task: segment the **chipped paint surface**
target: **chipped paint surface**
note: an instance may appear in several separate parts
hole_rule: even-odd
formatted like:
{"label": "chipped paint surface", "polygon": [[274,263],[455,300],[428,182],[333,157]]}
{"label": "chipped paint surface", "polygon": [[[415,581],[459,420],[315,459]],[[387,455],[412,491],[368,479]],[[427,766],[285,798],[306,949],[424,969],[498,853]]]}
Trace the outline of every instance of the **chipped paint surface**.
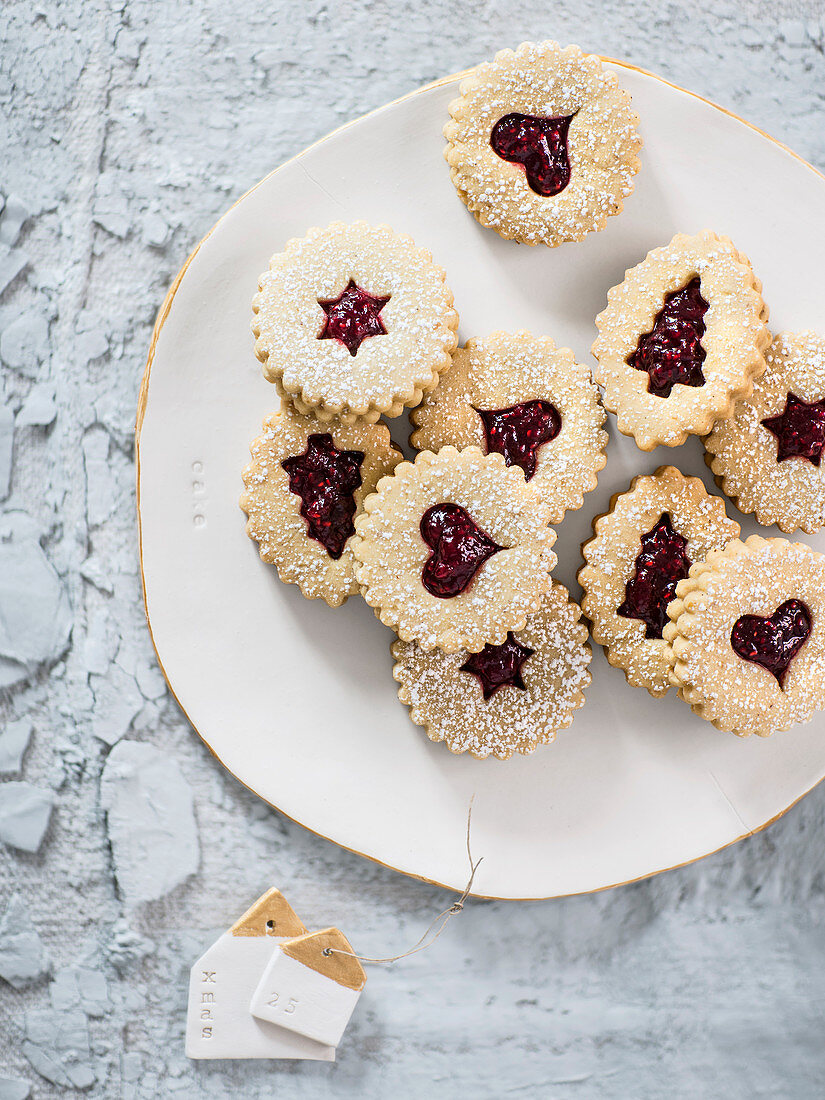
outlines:
{"label": "chipped paint surface", "polygon": [[[416,4],[197,0],[185,7],[160,0],[62,0],[60,4],[4,0],[0,7],[0,142],[0,367],[0,765],[0,831],[12,804],[35,802],[41,812],[11,815],[19,848],[0,842],[0,1099],[62,1096],[80,1088],[90,1097],[425,1097],[437,1093],[655,1100],[662,1096],[797,1097],[821,1095],[823,975],[825,971],[825,786],[768,831],[695,866],[601,895],[552,903],[472,903],[431,949],[387,970],[373,969],[336,1065],[189,1064],[182,1051],[189,964],[267,886],[278,884],[307,922],[339,925],[366,954],[394,954],[412,943],[444,903],[443,892],[399,877],[313,837],[255,800],[216,764],[182,719],[159,676],[143,619],[136,551],[132,430],[137,393],[155,312],[186,254],[232,201],[270,169],[337,125],[440,75],[464,68],[501,46],[550,35],[648,67],[743,114],[825,169],[825,18],[820,0],[722,0],[713,6],[645,5],[636,0],[581,0],[544,7],[522,0],[423,0]],[[150,746],[159,769],[175,776],[176,812],[152,818],[132,789],[142,771],[134,744]],[[159,898],[146,883],[144,838],[171,845],[179,833],[190,838],[188,853],[176,853]],[[101,802],[101,776],[117,779]]]}

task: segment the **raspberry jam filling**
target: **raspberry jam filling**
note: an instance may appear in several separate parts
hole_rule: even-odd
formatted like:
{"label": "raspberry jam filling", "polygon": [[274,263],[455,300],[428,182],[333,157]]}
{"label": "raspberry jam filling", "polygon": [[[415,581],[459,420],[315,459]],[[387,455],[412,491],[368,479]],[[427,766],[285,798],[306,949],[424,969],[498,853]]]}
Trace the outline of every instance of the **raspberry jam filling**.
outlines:
{"label": "raspberry jam filling", "polygon": [[571,171],[568,150],[568,129],[573,116],[543,117],[511,113],[502,117],[491,130],[490,144],[493,150],[502,160],[523,165],[529,187],[537,194],[547,197],[556,195],[565,189],[570,181]]}
{"label": "raspberry jam filling", "polygon": [[745,615],[736,620],[731,633],[731,645],[735,653],[744,660],[760,665],[775,677],[780,687],[784,689],[784,680],[790,664],[809,637],[812,627],[812,616],[807,604],[797,599],[790,599],[779,606],[771,616]]}
{"label": "raspberry jam filling", "polygon": [[533,655],[534,650],[520,644],[516,641],[512,632],[508,632],[505,642],[499,645],[487,644],[479,653],[470,655],[467,661],[459,669],[475,675],[481,684],[485,701],[489,700],[502,686],[513,686],[523,690],[527,689],[522,676],[522,667],[529,657]]}
{"label": "raspberry jam filling", "polygon": [[454,598],[465,591],[483,564],[496,553],[503,549],[476,524],[463,507],[450,503],[441,503],[432,506],[425,511],[420,522],[421,536],[432,551],[422,570],[422,582],[428,593],[440,598]]}
{"label": "raspberry jam filling", "polygon": [[378,297],[372,295],[360,287],[351,279],[346,287],[336,299],[317,300],[326,315],[324,326],[317,339],[335,339],[346,346],[351,356],[355,356],[362,342],[369,337],[384,335],[387,331],[380,317],[381,311],[390,300],[390,296]]}
{"label": "raspberry jam filling", "polygon": [[361,467],[364,457],[364,452],[353,450],[339,450],[334,446],[331,433],[309,434],[305,454],[285,459],[281,465],[288,475],[290,491],[299,496],[302,502],[300,512],[307,522],[309,536],[322,544],[331,558],[340,559],[346,542],[354,532],[353,518],[356,510],[354,493],[362,484]]}
{"label": "raspberry jam filling", "polygon": [[682,289],[668,294],[650,332],[639,337],[637,348],[627,359],[630,366],[648,373],[648,392],[664,398],[669,397],[675,383],[698,388],[706,383],[702,368],[707,353],[700,342],[706,331],[704,319],[709,303],[702,297],[700,279],[697,275]]}
{"label": "raspberry jam filling", "polygon": [[803,457],[819,468],[825,443],[825,399],[808,404],[789,391],[784,411],[776,416],[763,419],[761,423],[777,438],[777,463],[793,457]]}
{"label": "raspberry jam filling", "polygon": [[669,513],[664,513],[652,529],[641,537],[641,551],[636,559],[634,573],[626,585],[624,602],[617,610],[617,614],[623,617],[640,620],[646,624],[645,637],[649,639],[661,639],[667,618],[666,608],[674,597],[678,581],[687,577],[691,562],[685,551],[687,543],[685,538],[673,529]]}
{"label": "raspberry jam filling", "polygon": [[541,445],[554,439],[561,429],[561,415],[552,403],[542,400],[534,400],[497,410],[476,410],[483,422],[487,445],[487,452],[497,452],[503,455],[507,466],[517,465],[522,468],[528,481],[533,477],[536,468],[537,452]]}

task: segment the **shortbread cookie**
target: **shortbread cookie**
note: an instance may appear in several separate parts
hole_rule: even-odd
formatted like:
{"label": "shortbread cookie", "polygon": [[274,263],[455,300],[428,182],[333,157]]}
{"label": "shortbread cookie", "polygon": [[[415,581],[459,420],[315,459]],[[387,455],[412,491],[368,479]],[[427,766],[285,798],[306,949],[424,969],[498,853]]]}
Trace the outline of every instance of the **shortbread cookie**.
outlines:
{"label": "shortbread cookie", "polygon": [[671,680],[693,711],[719,729],[745,736],[756,734],[763,737],[809,720],[815,711],[825,707],[825,557],[803,544],[752,536],[743,542],[736,540],[691,568],[689,577],[677,585],[677,598],[668,607],[669,620],[664,636],[670,648]]}
{"label": "shortbread cookie", "polygon": [[258,542],[261,559],[276,566],[281,581],[298,584],[305,598],[322,598],[331,606],[338,606],[360,589],[354,577],[351,545],[355,519],[366,496],[374,490],[380,478],[392,472],[403,456],[391,442],[388,429],[383,425],[359,425],[327,424],[301,415],[286,401],[278,412],[263,421],[263,434],[251,444],[252,461],[243,472],[245,490],[239,503],[248,516],[247,535]]}
{"label": "shortbread cookie", "polygon": [[523,330],[512,334],[498,331],[482,339],[471,340],[454,354],[451,368],[410,417],[417,427],[410,440],[416,448],[436,451],[449,443],[459,448],[476,444],[484,451],[502,453],[508,466],[517,465],[550,506],[550,523],[560,522],[566,510],[582,507],[584,493],[596,487],[598,471],[604,467],[607,434],[602,428],[606,416],[587,368],[575,362],[572,350],[557,347],[550,337],[535,337]]}
{"label": "shortbread cookie", "polygon": [[700,479],[684,476],[672,466],[662,466],[652,475],[635,477],[626,493],[613,495],[608,513],[594,519],[594,538],[581,547],[585,563],[577,576],[585,594],[581,606],[590,623],[594,639],[604,646],[608,663],[623,670],[630,685],[645,688],[653,696],[665,695],[670,687],[668,650],[663,638],[668,603],[674,598],[677,582],[688,576],[689,567],[740,534],[739,524],[727,517],[722,499],[708,494]]}
{"label": "shortbread cookie", "polygon": [[800,334],[784,333],[776,337],[767,353],[767,370],[755,384],[751,397],[739,402],[732,418],[719,422],[705,441],[708,460],[721,488],[735,500],[741,512],[754,513],[761,524],[775,523],[786,533],[800,529],[812,533],[825,525],[825,465],[821,464],[825,440],[825,339],[810,330]]}
{"label": "shortbread cookie", "polygon": [[396,641],[391,647],[396,663],[393,674],[399,685],[399,700],[409,706],[411,721],[423,727],[432,741],[443,741],[453,753],[469,752],[473,757],[507,759],[514,753],[526,754],[554,740],[557,731],[571,725],[575,710],[585,702],[583,692],[592,679],[588,667],[592,656],[579,607],[569,599],[567,589],[554,582],[540,609],[529,616],[522,631],[510,632],[501,645],[486,644],[480,653],[425,651],[415,642]]}
{"label": "shortbread cookie", "polygon": [[677,235],[669,244],[654,250],[637,266],[627,271],[623,282],[608,292],[608,307],[595,319],[600,333],[592,347],[598,363],[594,378],[603,386],[605,407],[617,414],[619,431],[633,436],[641,450],[652,450],[656,445],[680,446],[690,434],[707,434],[717,420],[732,416],[736,400],[750,396],[754,381],[765,369],[764,353],[771,339],[765,323],[769,314],[761,295],[761,285],[745,256],[737,251],[729,239],[706,231],[695,236]]}
{"label": "shortbread cookie", "polygon": [[447,368],[456,343],[457,316],[443,270],[407,236],[395,234],[389,227],[335,223],[324,229],[311,229],[305,238],[289,240],[284,251],[275,255],[259,282],[259,291],[253,300],[255,351],[267,380],[277,383],[279,391],[292,399],[301,413],[312,412],[322,420],[375,422],[381,415],[398,416],[405,406],[415,405],[436,385],[439,373]]}
{"label": "shortbread cookie", "polygon": [[444,153],[460,197],[481,224],[494,229],[503,237],[531,245],[581,241],[589,232],[603,229],[609,216],[620,213],[640,166],[638,153],[642,143],[629,95],[596,56],[584,55],[577,45],[563,48],[549,41],[501,51],[492,60],[476,67],[460,84],[460,96],[450,104],[451,120],[443,127],[448,143]]}
{"label": "shortbread cookie", "polygon": [[355,572],[365,598],[385,624],[394,628],[403,641],[417,641],[425,651],[438,647],[452,654],[462,649],[477,653],[486,643],[503,644],[509,631],[521,631],[530,612],[537,610],[550,584],[550,573],[557,561],[552,549],[556,536],[548,524],[549,508],[538,493],[526,483],[521,468],[507,467],[501,454],[484,455],[478,447],[461,450],[447,446],[437,454],[422,451],[413,462],[400,463],[393,476],[382,479],[376,491],[364,501],[364,512],[356,520],[356,536],[351,547],[357,560]]}

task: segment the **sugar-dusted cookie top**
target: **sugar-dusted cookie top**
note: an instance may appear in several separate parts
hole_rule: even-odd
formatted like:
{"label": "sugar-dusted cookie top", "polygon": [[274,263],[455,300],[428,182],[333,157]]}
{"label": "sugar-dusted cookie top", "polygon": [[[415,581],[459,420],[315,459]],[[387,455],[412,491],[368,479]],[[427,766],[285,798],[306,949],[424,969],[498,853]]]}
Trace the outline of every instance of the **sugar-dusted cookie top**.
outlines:
{"label": "sugar-dusted cookie top", "polygon": [[583,239],[587,233],[603,229],[609,216],[620,213],[640,166],[638,154],[642,141],[637,131],[638,119],[630,105],[630,96],[596,56],[583,54],[578,46],[560,47],[556,42],[524,43],[514,51],[507,49],[471,71],[460,84],[460,96],[450,104],[450,118],[443,130],[448,142],[445,153],[457,193],[482,225],[495,229],[501,236],[531,245],[542,243],[552,246]]}

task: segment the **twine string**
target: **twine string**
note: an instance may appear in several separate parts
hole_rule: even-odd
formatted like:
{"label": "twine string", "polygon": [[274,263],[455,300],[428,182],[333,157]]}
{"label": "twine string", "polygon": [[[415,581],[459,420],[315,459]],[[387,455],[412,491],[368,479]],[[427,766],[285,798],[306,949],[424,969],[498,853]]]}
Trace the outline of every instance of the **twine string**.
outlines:
{"label": "twine string", "polygon": [[374,964],[387,964],[396,962],[428,948],[439,938],[452,918],[462,912],[471,890],[477,870],[484,858],[473,861],[470,839],[473,796],[470,800],[467,819],[466,842],[467,855],[470,868],[470,875],[466,885],[459,898],[446,909],[436,916],[416,943],[408,950],[395,956],[386,958],[377,958],[367,957],[335,947],[328,947],[323,950],[323,955],[329,956],[335,953],[354,958],[363,963]]}

